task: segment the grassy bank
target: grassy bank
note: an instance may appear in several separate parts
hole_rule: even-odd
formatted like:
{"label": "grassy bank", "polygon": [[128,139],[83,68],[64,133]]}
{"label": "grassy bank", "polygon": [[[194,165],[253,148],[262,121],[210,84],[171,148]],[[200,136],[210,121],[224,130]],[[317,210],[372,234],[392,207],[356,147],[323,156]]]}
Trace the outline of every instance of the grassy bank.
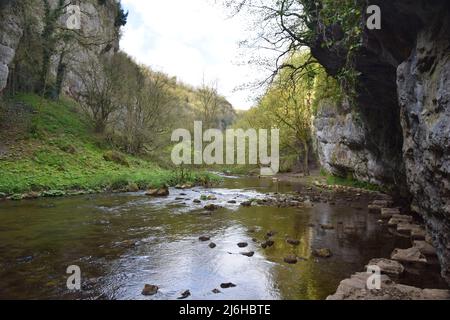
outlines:
{"label": "grassy bank", "polygon": [[55,102],[46,100],[34,95],[21,95],[4,103],[11,110],[22,109],[18,114],[3,112],[2,121],[7,124],[1,128],[0,155],[0,192],[4,195],[14,195],[34,192],[43,195],[61,195],[69,191],[82,191],[97,192],[111,190],[143,189],[181,183],[207,183],[217,181],[216,177],[210,174],[201,172],[192,172],[182,175],[175,171],[160,168],[157,164],[145,159],[123,154],[104,143],[104,138],[95,136],[89,123],[71,101],[66,100]]}
{"label": "grassy bank", "polygon": [[378,185],[372,184],[368,182],[360,181],[350,176],[348,177],[341,177],[332,175],[323,169],[322,169],[320,173],[321,175],[322,176],[326,178],[326,183],[331,186],[334,185],[344,186],[349,187],[363,189],[371,191],[384,191],[382,187]]}

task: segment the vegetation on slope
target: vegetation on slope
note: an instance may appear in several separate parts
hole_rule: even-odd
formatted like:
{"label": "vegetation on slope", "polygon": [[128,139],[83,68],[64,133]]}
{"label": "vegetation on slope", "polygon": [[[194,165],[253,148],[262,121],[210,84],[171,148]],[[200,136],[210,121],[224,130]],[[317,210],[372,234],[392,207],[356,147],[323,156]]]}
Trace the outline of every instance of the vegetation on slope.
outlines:
{"label": "vegetation on slope", "polygon": [[[94,192],[109,190],[138,191],[136,190],[165,185],[175,185],[179,183],[208,183],[218,178],[206,173],[180,173],[175,170],[163,169],[151,161],[137,157],[123,154],[113,149],[99,137],[93,135],[91,126],[83,114],[79,113],[75,104],[68,100],[50,101],[35,95],[29,94],[17,96],[6,103],[12,108],[25,110],[18,118],[2,121],[0,149],[4,151],[0,153],[0,192],[9,195],[33,192],[30,196],[36,196],[40,193],[45,196],[62,195],[69,191],[76,193],[80,190]],[[4,120],[8,119],[7,111],[4,111]]]}

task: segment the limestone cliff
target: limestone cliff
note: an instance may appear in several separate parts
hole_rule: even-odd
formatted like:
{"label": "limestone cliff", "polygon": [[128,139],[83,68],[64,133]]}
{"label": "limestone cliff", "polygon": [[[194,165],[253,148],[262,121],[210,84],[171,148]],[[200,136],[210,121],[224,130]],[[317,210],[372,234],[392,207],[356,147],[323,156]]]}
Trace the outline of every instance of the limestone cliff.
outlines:
{"label": "limestone cliff", "polygon": [[[77,2],[80,8],[80,28],[73,32],[84,41],[74,41],[64,48],[58,45],[56,51],[60,52],[65,49],[64,64],[67,68],[64,81],[64,90],[76,90],[80,85],[75,72],[79,64],[93,64],[102,55],[107,54],[112,55],[119,47],[119,29],[116,23],[118,6],[116,0],[86,0]],[[18,52],[30,39],[25,37],[26,29],[33,37],[38,37],[42,32],[44,25],[44,1],[38,0],[10,0],[0,2],[0,92],[6,88],[9,82],[26,81],[20,79],[12,79],[14,67],[20,68],[23,61],[14,61]],[[50,67],[52,75],[56,75],[59,60],[59,56],[53,56]],[[58,22],[60,27],[64,27],[71,13],[63,13]],[[49,0],[50,7],[55,8],[59,0]],[[34,45],[36,52],[40,49],[38,45]],[[33,80],[28,78],[27,82]]]}
{"label": "limestone cliff", "polygon": [[[405,0],[375,0],[363,2],[364,6],[375,4],[381,7],[382,15],[382,30],[365,30],[363,46],[356,56],[356,69],[360,72],[356,110],[358,123],[350,111],[344,110],[330,116],[329,112],[319,114],[316,120],[318,141],[322,164],[333,172],[341,171],[354,173],[357,177],[374,182],[393,185],[399,190],[407,191],[412,203],[412,209],[422,215],[427,224],[440,257],[443,274],[450,282],[450,97],[450,2],[443,0],[420,0],[414,2]],[[334,75],[344,63],[340,60],[339,48],[329,49],[321,45],[329,37],[333,37],[327,26],[317,25],[320,31],[311,53]]]}

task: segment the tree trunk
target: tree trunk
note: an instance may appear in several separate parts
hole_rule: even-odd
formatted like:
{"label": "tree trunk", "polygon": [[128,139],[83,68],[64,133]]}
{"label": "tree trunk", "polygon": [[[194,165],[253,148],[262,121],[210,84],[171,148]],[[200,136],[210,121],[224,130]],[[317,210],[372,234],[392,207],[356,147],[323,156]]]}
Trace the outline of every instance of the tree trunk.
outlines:
{"label": "tree trunk", "polygon": [[65,56],[64,52],[60,54],[60,58],[58,64],[56,82],[55,86],[54,99],[58,100],[61,94],[64,78],[65,74],[66,66],[64,62],[64,56]]}
{"label": "tree trunk", "polygon": [[309,165],[309,147],[308,142],[304,141],[303,140],[304,152],[304,175],[306,176],[310,176]]}

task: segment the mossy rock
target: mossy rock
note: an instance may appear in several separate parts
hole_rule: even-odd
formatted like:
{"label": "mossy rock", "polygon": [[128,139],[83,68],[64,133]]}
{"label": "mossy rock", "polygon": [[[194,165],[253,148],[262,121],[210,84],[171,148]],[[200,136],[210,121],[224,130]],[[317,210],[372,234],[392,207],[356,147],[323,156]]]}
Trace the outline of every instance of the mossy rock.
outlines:
{"label": "mossy rock", "polygon": [[122,153],[115,151],[107,151],[103,156],[104,160],[110,162],[111,162],[122,165],[128,167],[130,167],[130,165],[126,158]]}

